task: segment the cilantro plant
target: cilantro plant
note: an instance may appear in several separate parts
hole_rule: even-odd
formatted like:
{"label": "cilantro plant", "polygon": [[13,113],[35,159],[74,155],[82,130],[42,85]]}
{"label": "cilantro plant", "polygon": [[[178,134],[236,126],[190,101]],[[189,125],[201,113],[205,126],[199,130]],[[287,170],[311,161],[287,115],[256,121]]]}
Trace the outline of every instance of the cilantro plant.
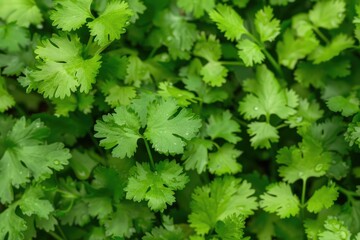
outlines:
{"label": "cilantro plant", "polygon": [[210,240],[269,239],[360,240],[360,67],[360,3],[354,0],[271,0],[267,1],[223,0],[0,0],[0,239],[10,240],[33,239],[77,239]]}

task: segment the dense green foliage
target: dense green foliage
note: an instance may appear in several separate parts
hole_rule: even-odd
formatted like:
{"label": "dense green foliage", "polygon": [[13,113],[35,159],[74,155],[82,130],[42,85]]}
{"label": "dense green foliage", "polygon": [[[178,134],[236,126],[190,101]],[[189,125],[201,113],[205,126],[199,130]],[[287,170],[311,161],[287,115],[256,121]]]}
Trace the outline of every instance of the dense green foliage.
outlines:
{"label": "dense green foliage", "polygon": [[154,240],[279,239],[360,240],[360,4],[354,0],[272,0],[266,1],[230,0],[0,0],[0,239],[16,240],[27,239],[135,239]]}

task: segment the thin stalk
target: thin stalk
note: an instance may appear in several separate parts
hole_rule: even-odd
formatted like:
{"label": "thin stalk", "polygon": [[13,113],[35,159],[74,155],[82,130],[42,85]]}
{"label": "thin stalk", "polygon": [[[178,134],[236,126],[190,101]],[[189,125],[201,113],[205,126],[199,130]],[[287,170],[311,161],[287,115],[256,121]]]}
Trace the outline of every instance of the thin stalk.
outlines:
{"label": "thin stalk", "polygon": [[243,66],[245,65],[241,62],[237,61],[222,61],[218,62],[224,65],[235,66]]}
{"label": "thin stalk", "polygon": [[48,234],[52,236],[54,239],[59,240],[63,240],[63,238],[58,235],[54,232],[48,232]]}
{"label": "thin stalk", "polygon": [[301,217],[303,220],[304,216],[305,200],[306,190],[306,185],[307,179],[303,179],[303,183],[301,197]]}
{"label": "thin stalk", "polygon": [[147,152],[149,157],[150,167],[152,171],[155,171],[155,166],[153,158],[150,147],[146,139],[144,138],[143,138]]}
{"label": "thin stalk", "polygon": [[329,40],[318,28],[314,27],[313,28],[314,32],[327,44],[331,43],[330,42]]}
{"label": "thin stalk", "polygon": [[281,77],[284,78],[284,75],[279,64],[270,53],[266,50],[265,45],[254,36],[250,33],[246,35],[260,47],[262,51],[265,55],[265,56],[268,60],[270,63]]}
{"label": "thin stalk", "polygon": [[62,229],[59,225],[56,225],[57,228],[60,234],[63,239],[63,240],[67,240],[67,238]]}

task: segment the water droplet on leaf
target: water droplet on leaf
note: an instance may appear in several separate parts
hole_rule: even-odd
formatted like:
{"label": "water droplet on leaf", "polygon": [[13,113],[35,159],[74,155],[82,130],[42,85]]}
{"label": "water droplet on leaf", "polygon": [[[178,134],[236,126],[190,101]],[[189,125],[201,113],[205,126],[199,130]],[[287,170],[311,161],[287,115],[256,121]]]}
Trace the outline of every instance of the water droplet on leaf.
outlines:
{"label": "water droplet on leaf", "polygon": [[54,163],[55,165],[59,165],[61,163],[57,160],[55,160]]}
{"label": "water droplet on leaf", "polygon": [[259,107],[254,107],[254,110],[257,111],[259,110]]}
{"label": "water droplet on leaf", "polygon": [[298,173],[299,177],[301,177],[305,174],[302,172],[300,172]]}

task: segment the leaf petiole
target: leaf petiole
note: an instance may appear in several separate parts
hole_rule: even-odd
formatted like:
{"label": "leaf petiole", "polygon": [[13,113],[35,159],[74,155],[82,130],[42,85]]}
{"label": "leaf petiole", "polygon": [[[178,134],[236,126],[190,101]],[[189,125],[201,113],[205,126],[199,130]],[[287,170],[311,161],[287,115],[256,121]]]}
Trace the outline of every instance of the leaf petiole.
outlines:
{"label": "leaf petiole", "polygon": [[150,169],[153,171],[155,171],[155,166],[153,158],[150,147],[147,140],[144,138],[143,138],[147,152],[149,157]]}

